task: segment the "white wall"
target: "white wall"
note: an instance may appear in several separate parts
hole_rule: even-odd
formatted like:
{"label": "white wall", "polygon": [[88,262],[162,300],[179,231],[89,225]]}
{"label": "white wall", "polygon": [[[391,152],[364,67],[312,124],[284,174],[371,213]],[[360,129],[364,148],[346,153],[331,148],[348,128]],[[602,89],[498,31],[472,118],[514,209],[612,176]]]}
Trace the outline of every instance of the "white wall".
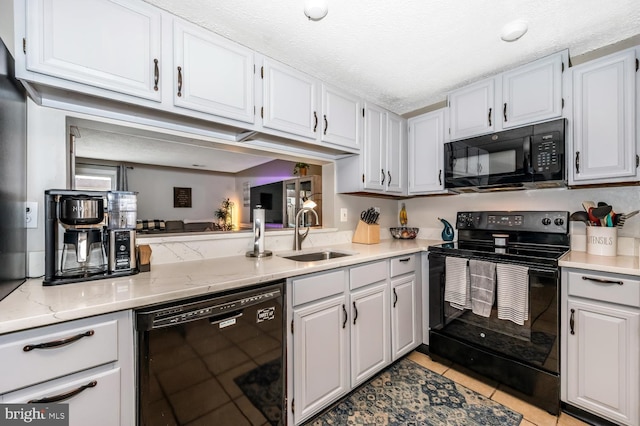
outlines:
{"label": "white wall", "polygon": [[[241,195],[236,192],[234,175],[201,171],[149,166],[137,164],[127,172],[129,190],[138,192],[138,211],[136,216],[140,219],[189,220],[210,219],[215,219],[214,211],[218,209],[224,199],[229,198],[237,207],[242,205]],[[174,208],[174,202],[173,187],[187,187],[192,189],[192,208]]]}

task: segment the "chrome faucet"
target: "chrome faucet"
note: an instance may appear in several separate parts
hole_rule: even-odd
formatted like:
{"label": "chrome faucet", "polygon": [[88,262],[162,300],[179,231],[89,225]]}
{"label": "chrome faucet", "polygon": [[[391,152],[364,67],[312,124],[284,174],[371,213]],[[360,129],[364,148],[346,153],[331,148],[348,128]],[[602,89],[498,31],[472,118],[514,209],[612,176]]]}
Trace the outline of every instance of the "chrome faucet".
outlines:
{"label": "chrome faucet", "polygon": [[307,236],[311,227],[308,225],[306,231],[302,234],[299,233],[299,229],[300,217],[303,212],[307,211],[312,212],[315,216],[316,225],[318,225],[319,221],[317,213],[313,208],[307,207],[302,207],[296,215],[295,219],[294,242],[294,250],[298,251],[302,249],[301,248],[302,243]]}

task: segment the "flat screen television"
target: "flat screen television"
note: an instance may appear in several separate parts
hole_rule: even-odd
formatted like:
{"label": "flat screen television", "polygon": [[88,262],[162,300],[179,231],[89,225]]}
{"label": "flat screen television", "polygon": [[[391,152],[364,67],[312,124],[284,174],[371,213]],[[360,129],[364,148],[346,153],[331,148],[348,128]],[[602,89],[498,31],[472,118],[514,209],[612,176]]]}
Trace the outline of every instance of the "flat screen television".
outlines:
{"label": "flat screen television", "polygon": [[284,219],[283,185],[282,181],[272,183],[253,187],[250,190],[250,221],[253,222],[253,209],[260,207],[265,210],[265,226],[270,227],[283,227]]}

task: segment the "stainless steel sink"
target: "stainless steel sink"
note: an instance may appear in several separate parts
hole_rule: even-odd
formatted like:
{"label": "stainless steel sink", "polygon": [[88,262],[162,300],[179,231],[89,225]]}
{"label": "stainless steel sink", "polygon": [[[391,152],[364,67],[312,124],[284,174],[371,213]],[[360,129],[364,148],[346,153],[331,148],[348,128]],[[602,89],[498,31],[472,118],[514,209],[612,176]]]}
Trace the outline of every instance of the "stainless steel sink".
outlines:
{"label": "stainless steel sink", "polygon": [[281,257],[292,260],[302,262],[309,262],[326,260],[353,255],[353,253],[348,253],[329,250],[324,250],[322,251],[283,255],[278,255]]}

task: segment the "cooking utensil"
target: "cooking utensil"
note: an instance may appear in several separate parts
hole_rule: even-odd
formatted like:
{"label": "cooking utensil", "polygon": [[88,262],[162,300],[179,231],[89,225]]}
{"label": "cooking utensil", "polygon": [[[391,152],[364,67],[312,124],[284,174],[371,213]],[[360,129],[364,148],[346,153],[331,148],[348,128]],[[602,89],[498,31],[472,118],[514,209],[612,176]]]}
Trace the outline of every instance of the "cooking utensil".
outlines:
{"label": "cooking utensil", "polygon": [[593,213],[593,209],[594,211],[595,207],[588,207],[588,211],[587,209],[589,221],[592,227],[593,226],[600,226],[601,224],[599,218],[597,218]]}
{"label": "cooking utensil", "polygon": [[570,215],[570,220],[573,221],[579,221],[583,222],[588,225],[590,225],[590,221],[588,213],[584,211],[576,211]]}
{"label": "cooking utensil", "polygon": [[589,208],[594,208],[598,206],[592,201],[583,201],[582,204],[584,211],[587,212],[589,211]]}
{"label": "cooking utensil", "polygon": [[604,205],[604,206],[597,207],[592,209],[591,212],[596,218],[600,219],[601,224],[603,219],[612,211],[612,206],[608,205]]}
{"label": "cooking utensil", "polygon": [[636,215],[640,212],[640,210],[636,210],[626,214],[621,214],[619,215],[620,217],[618,221],[616,226],[620,228],[623,227],[627,219],[628,219]]}

